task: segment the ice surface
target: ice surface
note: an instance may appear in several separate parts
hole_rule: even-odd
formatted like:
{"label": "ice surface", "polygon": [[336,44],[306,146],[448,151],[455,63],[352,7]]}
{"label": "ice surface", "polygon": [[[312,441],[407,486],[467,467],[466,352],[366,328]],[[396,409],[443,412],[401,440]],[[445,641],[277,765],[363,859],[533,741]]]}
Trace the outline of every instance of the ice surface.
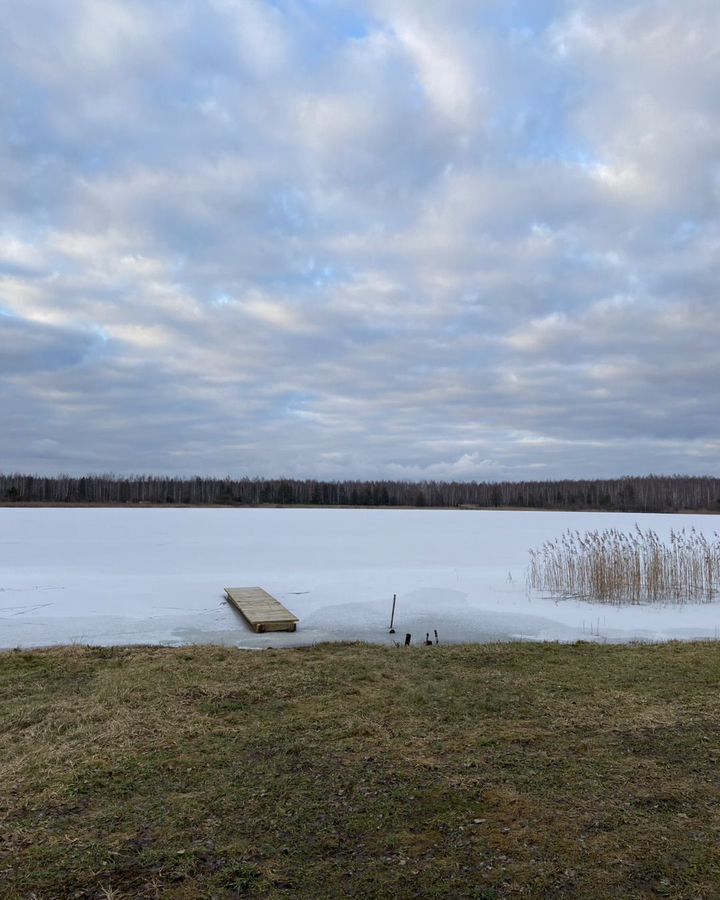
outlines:
{"label": "ice surface", "polygon": [[[396,641],[409,631],[416,643],[437,628],[441,642],[504,640],[602,640],[613,641],[712,638],[720,636],[720,603],[672,607],[619,607],[528,596],[524,584],[529,551],[568,529],[653,527],[662,538],[672,529],[692,527],[708,534],[720,529],[718,516],[446,510],[250,509],[127,508],[123,509],[1,508],[0,513],[0,648],[31,647],[57,644],[218,643],[249,648],[308,644],[329,640],[363,640],[390,644],[388,628],[393,593],[397,594]],[[296,634],[255,635],[224,599],[222,588],[226,586],[261,585],[301,618]]]}

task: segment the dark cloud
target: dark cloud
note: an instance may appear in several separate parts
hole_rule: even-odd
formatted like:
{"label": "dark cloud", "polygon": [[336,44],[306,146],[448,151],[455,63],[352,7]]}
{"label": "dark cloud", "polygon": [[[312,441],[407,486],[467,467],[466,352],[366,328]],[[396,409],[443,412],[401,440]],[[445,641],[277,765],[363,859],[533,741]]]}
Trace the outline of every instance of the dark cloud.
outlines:
{"label": "dark cloud", "polygon": [[80,364],[102,340],[99,336],[68,328],[47,325],[0,312],[0,373],[6,376],[14,376],[40,372],[57,372]]}
{"label": "dark cloud", "polygon": [[501,478],[715,470],[720,439],[713,403],[719,383],[717,301],[720,237],[718,218],[720,123],[715,96],[720,64],[715,45],[720,13],[712,0],[599,3],[593,0],[522,3],[318,2],[88,0],[60,7],[45,0],[9,0],[0,38],[0,310],[3,468],[50,471],[104,470],[354,476]]}

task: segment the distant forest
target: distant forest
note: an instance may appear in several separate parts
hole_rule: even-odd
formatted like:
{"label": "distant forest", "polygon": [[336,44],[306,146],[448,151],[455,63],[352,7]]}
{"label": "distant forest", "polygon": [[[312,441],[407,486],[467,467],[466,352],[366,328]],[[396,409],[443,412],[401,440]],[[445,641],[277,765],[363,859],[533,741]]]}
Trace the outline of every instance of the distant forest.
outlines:
{"label": "distant forest", "polygon": [[229,505],[311,505],[326,506],[472,508],[527,508],[561,510],[608,510],[646,512],[669,512],[681,510],[703,510],[720,512],[720,478],[708,477],[662,476],[626,477],[617,479],[505,482],[383,481],[330,481],[256,478],[224,479],[195,477],[187,479],[149,475],[124,477],[105,475],[43,477],[17,474],[0,475],[0,501],[7,503],[94,504]]}

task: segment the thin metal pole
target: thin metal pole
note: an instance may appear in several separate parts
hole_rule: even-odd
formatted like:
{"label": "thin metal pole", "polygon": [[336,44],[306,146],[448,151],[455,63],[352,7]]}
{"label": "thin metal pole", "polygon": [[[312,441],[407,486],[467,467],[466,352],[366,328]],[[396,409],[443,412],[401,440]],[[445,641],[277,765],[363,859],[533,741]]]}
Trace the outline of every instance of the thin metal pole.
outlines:
{"label": "thin metal pole", "polygon": [[393,599],[391,617],[389,633],[394,635],[395,631],[393,625],[394,621],[394,617],[396,601],[396,594],[394,594]]}

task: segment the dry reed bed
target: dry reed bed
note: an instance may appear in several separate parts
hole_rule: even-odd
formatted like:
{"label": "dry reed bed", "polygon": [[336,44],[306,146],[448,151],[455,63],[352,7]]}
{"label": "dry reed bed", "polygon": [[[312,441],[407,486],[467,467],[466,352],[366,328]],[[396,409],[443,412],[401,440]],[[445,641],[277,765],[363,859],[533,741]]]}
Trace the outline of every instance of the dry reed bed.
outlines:
{"label": "dry reed bed", "polygon": [[711,539],[693,530],[670,531],[669,543],[664,543],[652,529],[643,531],[636,524],[634,533],[627,534],[616,529],[581,533],[569,530],[559,539],[547,542],[538,550],[532,550],[528,574],[529,589],[547,592],[555,596],[620,604],[666,603],[679,604],[714,601],[720,590],[720,538],[716,532]]}

